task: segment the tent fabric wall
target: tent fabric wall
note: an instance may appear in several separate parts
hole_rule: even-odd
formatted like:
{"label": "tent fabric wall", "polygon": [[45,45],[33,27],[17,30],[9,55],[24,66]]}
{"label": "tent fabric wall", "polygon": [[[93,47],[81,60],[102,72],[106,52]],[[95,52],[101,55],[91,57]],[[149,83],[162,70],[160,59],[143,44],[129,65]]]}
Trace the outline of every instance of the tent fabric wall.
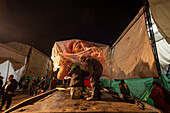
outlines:
{"label": "tent fabric wall", "polygon": [[34,48],[33,47],[31,53],[30,57],[29,62],[26,67],[25,74],[25,76],[34,77],[38,77],[45,76],[46,74],[46,73],[48,66],[49,58],[45,55],[40,52]]}
{"label": "tent fabric wall", "polygon": [[50,59],[48,63],[48,77],[51,78],[54,76],[53,73],[53,63],[51,59]]}
{"label": "tent fabric wall", "polygon": [[127,31],[122,33],[124,34],[120,36],[117,42],[114,43],[117,43],[113,45],[113,53],[111,57],[112,67],[112,74],[114,77],[114,79],[128,79],[156,77],[158,77],[157,69],[155,63],[154,56],[152,50],[147,32],[145,20],[145,16],[143,12],[142,13],[143,9],[141,9],[138,14],[134,19],[132,22],[135,24],[129,23],[133,25],[128,27],[124,30]]}
{"label": "tent fabric wall", "polygon": [[20,43],[16,42],[10,42],[5,44],[12,48],[18,51],[25,56],[27,56],[31,47],[31,46]]}
{"label": "tent fabric wall", "polygon": [[155,38],[157,51],[158,52],[158,56],[160,65],[161,73],[163,74],[167,74],[168,67],[170,64],[170,45],[164,38],[159,31],[157,27],[153,18],[152,19],[152,15],[151,18],[152,26]]}
{"label": "tent fabric wall", "polygon": [[170,62],[170,44],[167,43],[165,39],[162,40],[158,41],[160,42],[156,42],[156,43],[158,54],[159,61],[162,66],[166,68],[169,66]]}
{"label": "tent fabric wall", "polygon": [[23,55],[19,52],[8,46],[4,44],[0,43],[0,49],[1,47],[0,56],[0,64],[8,60],[13,64],[13,66],[14,70],[18,70],[19,69],[24,65],[25,61],[25,56]]}
{"label": "tent fabric wall", "polygon": [[0,68],[1,76],[3,76],[3,84],[5,84],[7,77],[11,71],[12,67],[11,69],[11,63],[9,61],[5,61],[5,62],[0,64]]}
{"label": "tent fabric wall", "polygon": [[170,90],[170,79],[168,79],[166,75],[162,74],[161,74],[159,78],[161,85],[162,83],[169,92]]}
{"label": "tent fabric wall", "polygon": [[[47,56],[36,49],[32,47],[31,46],[16,42],[9,42],[11,43],[7,43],[5,44],[19,52],[26,57],[28,56],[30,57],[29,60],[27,58],[27,63],[24,70],[23,76],[27,76],[32,77],[36,76],[37,77],[45,76],[46,74],[46,73],[48,66],[49,59],[48,56]],[[50,77],[52,73],[49,73]]]}
{"label": "tent fabric wall", "polygon": [[170,21],[169,23],[170,15],[170,0],[149,0],[149,4],[151,9],[152,15],[153,18],[157,26],[159,31],[170,45]]}

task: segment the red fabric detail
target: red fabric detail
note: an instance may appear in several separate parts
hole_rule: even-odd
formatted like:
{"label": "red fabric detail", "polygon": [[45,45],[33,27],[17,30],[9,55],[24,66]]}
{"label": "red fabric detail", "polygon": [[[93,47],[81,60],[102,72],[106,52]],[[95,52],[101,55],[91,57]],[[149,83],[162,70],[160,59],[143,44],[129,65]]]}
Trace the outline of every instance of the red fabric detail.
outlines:
{"label": "red fabric detail", "polygon": [[89,80],[84,80],[84,85],[87,87],[91,88],[91,85]]}

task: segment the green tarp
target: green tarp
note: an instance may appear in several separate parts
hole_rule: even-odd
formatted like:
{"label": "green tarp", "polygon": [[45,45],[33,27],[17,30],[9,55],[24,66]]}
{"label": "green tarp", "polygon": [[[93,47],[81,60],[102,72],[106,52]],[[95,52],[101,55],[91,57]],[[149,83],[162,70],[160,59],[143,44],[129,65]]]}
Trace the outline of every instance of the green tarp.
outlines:
{"label": "green tarp", "polygon": [[[53,79],[49,78],[46,78],[47,83],[50,84],[50,81]],[[33,79],[33,77],[29,77],[30,80],[29,85],[30,87],[30,84]],[[39,78],[41,82],[41,77],[39,77]],[[26,80],[26,77],[25,78]],[[37,78],[36,79],[37,81]]]}
{"label": "green tarp", "polygon": [[[142,78],[140,79],[131,79],[125,80],[125,83],[129,86],[130,92],[130,96],[145,102],[153,106],[154,106],[153,100],[150,98],[149,97],[150,94],[153,87],[152,86],[153,78]],[[102,88],[103,87],[110,87],[111,90],[116,92],[119,93],[120,93],[119,86],[120,81],[111,81],[108,79],[101,79]],[[165,75],[161,74],[159,78],[159,82],[164,85],[166,89],[170,91],[170,81]]]}

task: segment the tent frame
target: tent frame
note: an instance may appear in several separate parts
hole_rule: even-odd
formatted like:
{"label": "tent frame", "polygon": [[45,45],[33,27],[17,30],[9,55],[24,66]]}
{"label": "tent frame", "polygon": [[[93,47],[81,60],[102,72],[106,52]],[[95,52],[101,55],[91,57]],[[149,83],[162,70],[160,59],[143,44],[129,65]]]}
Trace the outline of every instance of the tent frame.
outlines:
{"label": "tent frame", "polygon": [[149,4],[148,0],[143,0],[144,4],[144,9],[146,13],[145,12],[146,19],[145,19],[147,24],[148,21],[147,27],[148,25],[149,30],[149,34],[150,36],[149,40],[151,41],[151,45],[154,56],[157,69],[159,77],[161,75],[161,71],[159,62],[157,49],[156,46],[155,38],[152,26],[151,17],[151,15],[149,9]]}

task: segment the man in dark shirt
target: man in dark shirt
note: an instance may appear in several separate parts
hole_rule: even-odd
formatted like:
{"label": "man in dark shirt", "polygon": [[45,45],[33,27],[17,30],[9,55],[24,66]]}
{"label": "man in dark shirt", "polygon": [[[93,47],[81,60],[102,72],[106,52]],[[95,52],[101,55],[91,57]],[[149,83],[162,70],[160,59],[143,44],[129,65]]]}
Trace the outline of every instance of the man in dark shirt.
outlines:
{"label": "man in dark shirt", "polygon": [[44,76],[43,78],[42,76],[41,81],[38,85],[38,86],[35,90],[35,94],[36,96],[38,92],[39,94],[42,89],[43,91],[46,83],[46,80]]}
{"label": "man in dark shirt", "polygon": [[35,77],[34,77],[30,84],[29,91],[29,95],[33,95],[36,87],[37,85],[37,81],[35,79]]}
{"label": "man in dark shirt", "polygon": [[50,82],[50,86],[51,90],[55,88],[56,88],[57,82],[57,81],[54,76],[53,78]]}
{"label": "man in dark shirt", "polygon": [[22,84],[23,90],[23,94],[27,94],[28,92],[28,88],[30,80],[28,76],[23,82]]}
{"label": "man in dark shirt", "polygon": [[38,76],[36,82],[37,80],[37,84],[41,83],[40,82],[40,80]]}
{"label": "man in dark shirt", "polygon": [[13,79],[14,76],[13,75],[9,75],[8,77],[9,81],[7,81],[5,85],[4,85],[2,89],[3,89],[3,93],[2,102],[0,107],[0,111],[1,110],[3,106],[4,106],[6,101],[7,101],[7,105],[6,108],[7,110],[10,106],[12,101],[12,97],[14,93],[15,89],[16,90],[18,83],[15,79]]}
{"label": "man in dark shirt", "polygon": [[[129,101],[130,97],[129,99],[130,95],[130,91],[128,85],[123,81],[125,80],[121,80],[121,82],[119,84],[120,93],[123,94],[122,97],[125,101]],[[121,98],[121,96],[118,97]]]}
{"label": "man in dark shirt", "polygon": [[164,112],[162,113],[169,113],[170,109],[170,105],[166,102],[165,97],[165,93],[163,92],[164,86],[162,86],[159,82],[155,81],[154,81],[152,85],[153,85],[153,90],[152,88],[151,93],[149,97],[152,99],[153,99],[154,104],[156,108],[160,109]]}
{"label": "man in dark shirt", "polygon": [[3,77],[1,76],[1,72],[0,75],[0,92],[1,92],[3,83],[3,79],[2,81]]}
{"label": "man in dark shirt", "polygon": [[88,100],[97,100],[101,98],[100,93],[99,86],[99,82],[103,69],[102,65],[99,61],[94,58],[90,57],[81,56],[80,58],[81,62],[85,62],[85,65],[89,73],[90,73],[91,79],[90,81],[92,86],[92,93],[91,97],[85,99]]}
{"label": "man in dark shirt", "polygon": [[129,96],[130,96],[130,91],[128,85],[123,81],[125,80],[121,80],[120,84],[119,82],[119,87],[121,94],[123,94]]}

